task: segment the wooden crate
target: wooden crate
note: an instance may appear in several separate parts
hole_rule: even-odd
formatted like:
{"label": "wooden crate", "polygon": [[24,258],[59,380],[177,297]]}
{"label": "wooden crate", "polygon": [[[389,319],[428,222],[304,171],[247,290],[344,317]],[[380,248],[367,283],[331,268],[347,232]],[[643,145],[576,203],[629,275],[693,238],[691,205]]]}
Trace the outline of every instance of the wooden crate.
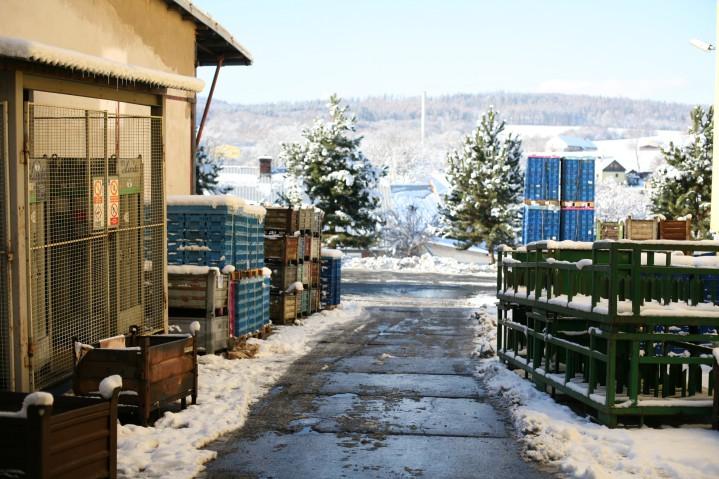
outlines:
{"label": "wooden crate", "polygon": [[624,229],[624,239],[639,240],[654,240],[658,238],[658,222],[656,219],[640,220],[636,220],[629,217],[625,220]]}
{"label": "wooden crate", "polygon": [[291,235],[295,233],[298,229],[298,212],[295,208],[279,207],[267,207],[264,223],[264,228],[266,232],[280,232]]}
{"label": "wooden crate", "polygon": [[305,259],[309,259],[311,258],[313,242],[317,240],[317,239],[310,235],[309,235],[305,237],[304,247],[304,251],[303,254]]}
{"label": "wooden crate", "polygon": [[285,263],[297,261],[298,255],[298,238],[293,236],[283,236],[279,237],[265,237],[265,248],[264,250],[265,260],[274,261]]}
{"label": "wooden crate", "polygon": [[141,424],[147,425],[151,412],[180,399],[183,409],[186,405],[186,398],[190,395],[192,404],[196,404],[197,394],[197,345],[195,336],[179,335],[139,335],[135,327],[132,334],[125,337],[125,348],[102,348],[99,343],[91,346],[95,348],[87,350],[72,345],[74,363],[73,380],[73,390],[75,395],[84,395],[97,391],[100,383],[107,376],[117,374],[123,378],[123,390],[134,391],[135,395],[121,395],[119,402],[124,405],[136,406]]}
{"label": "wooden crate", "polygon": [[298,297],[294,294],[274,294],[270,296],[270,319],[275,324],[293,324],[297,317],[298,309]]}
{"label": "wooden crate", "polygon": [[597,229],[597,239],[604,240],[617,240],[622,239],[622,232],[621,223],[617,222],[599,221]]}
{"label": "wooden crate", "polygon": [[301,207],[298,212],[299,231],[311,231],[314,218],[314,207]]}
{"label": "wooden crate", "polygon": [[[117,434],[117,419],[118,387],[110,400],[92,397],[55,396],[52,406],[28,406],[25,417],[0,417],[0,470],[22,472],[7,477],[50,478],[79,478],[83,477],[116,478]],[[0,392],[0,410],[13,412],[21,409],[26,393]]]}
{"label": "wooden crate", "polygon": [[226,310],[228,303],[228,293],[229,277],[212,268],[205,274],[182,274],[172,273],[173,269],[181,270],[182,266],[178,268],[168,267],[168,305],[171,311],[200,310],[204,312],[213,312]]}
{"label": "wooden crate", "polygon": [[315,208],[314,211],[313,220],[311,230],[313,235],[317,236],[321,234],[323,224],[324,212],[320,210]]}
{"label": "wooden crate", "polygon": [[691,220],[661,220],[659,223],[659,239],[685,241],[691,239]]}
{"label": "wooden crate", "polygon": [[272,270],[271,283],[271,288],[276,291],[286,291],[290,286],[290,285],[298,280],[299,265],[295,265],[291,264],[287,265],[274,263],[268,263],[266,266]]}

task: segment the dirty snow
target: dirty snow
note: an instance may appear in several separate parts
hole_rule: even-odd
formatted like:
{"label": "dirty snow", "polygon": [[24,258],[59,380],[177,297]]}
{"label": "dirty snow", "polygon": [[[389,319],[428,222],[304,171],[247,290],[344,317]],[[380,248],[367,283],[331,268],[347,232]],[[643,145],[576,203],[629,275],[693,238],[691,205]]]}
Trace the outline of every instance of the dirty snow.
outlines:
{"label": "dirty snow", "polygon": [[118,427],[118,477],[176,478],[193,478],[204,468],[203,464],[213,459],[217,452],[201,449],[222,434],[241,428],[248,415],[250,406],[265,394],[297,358],[307,353],[318,339],[338,325],[360,317],[363,313],[363,308],[347,302],[334,311],[323,311],[304,320],[302,326],[279,326],[267,340],[250,340],[260,348],[255,359],[228,360],[216,355],[206,355],[199,358],[199,387],[198,404],[176,413],[167,412],[151,427],[128,425]]}
{"label": "dirty snow", "polygon": [[496,269],[494,265],[460,262],[454,259],[426,254],[420,256],[397,258],[385,256],[362,258],[344,258],[342,269],[377,271],[391,271],[421,273],[467,274],[496,277]]}
{"label": "dirty snow", "polygon": [[[483,358],[478,369],[478,375],[483,381],[490,395],[508,406],[516,433],[524,447],[526,455],[533,460],[556,467],[567,477],[587,479],[620,478],[681,478],[706,479],[719,477],[719,435],[708,426],[695,426],[655,428],[611,429],[576,414],[571,409],[554,401],[548,394],[538,391],[533,384],[502,365],[489,351],[494,351],[496,334],[496,314],[488,306],[479,310],[476,327],[476,355]],[[495,298],[485,295],[477,298],[477,303],[488,303]]]}

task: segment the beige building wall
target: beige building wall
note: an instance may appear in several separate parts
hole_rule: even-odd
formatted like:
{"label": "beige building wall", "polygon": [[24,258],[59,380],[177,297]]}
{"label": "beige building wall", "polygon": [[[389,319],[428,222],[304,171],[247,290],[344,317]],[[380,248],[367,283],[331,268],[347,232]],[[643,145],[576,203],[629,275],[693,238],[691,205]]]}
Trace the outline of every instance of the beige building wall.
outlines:
{"label": "beige building wall", "polygon": [[[2,0],[2,14],[0,18],[0,34],[44,43],[128,64],[189,76],[195,76],[195,24],[183,19],[179,13],[160,0]],[[191,119],[192,103],[168,98],[165,105],[165,150],[168,194],[189,194],[191,190],[191,142],[192,128]],[[94,102],[78,97],[76,104],[64,97],[49,95],[36,95],[35,102],[92,109],[115,111],[115,102],[98,100]],[[167,93],[174,96],[195,98],[193,93],[176,90]]]}

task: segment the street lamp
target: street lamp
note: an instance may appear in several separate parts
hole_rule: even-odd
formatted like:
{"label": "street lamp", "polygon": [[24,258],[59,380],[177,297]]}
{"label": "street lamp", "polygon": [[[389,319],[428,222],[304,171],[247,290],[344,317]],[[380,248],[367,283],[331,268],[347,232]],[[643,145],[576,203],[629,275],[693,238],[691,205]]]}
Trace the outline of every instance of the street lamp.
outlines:
{"label": "street lamp", "polygon": [[706,52],[710,52],[716,50],[716,47],[712,43],[703,41],[698,39],[690,39],[689,42],[692,46],[696,47],[696,48]]}

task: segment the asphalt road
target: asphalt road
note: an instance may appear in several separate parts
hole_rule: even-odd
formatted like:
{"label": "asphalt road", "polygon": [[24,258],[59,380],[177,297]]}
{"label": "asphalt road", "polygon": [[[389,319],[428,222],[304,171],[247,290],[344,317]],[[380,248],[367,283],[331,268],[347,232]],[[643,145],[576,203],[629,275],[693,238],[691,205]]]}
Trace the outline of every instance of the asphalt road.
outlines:
{"label": "asphalt road", "polygon": [[510,436],[505,418],[489,403],[485,390],[473,375],[476,364],[471,355],[473,332],[466,297],[494,288],[480,281],[464,279],[458,288],[441,282],[428,287],[417,274],[405,278],[384,274],[386,282],[368,281],[353,275],[345,275],[344,294],[365,301],[368,314],[327,336],[306,356],[294,364],[269,394],[254,407],[244,427],[211,445],[218,453],[218,459],[209,464],[205,476],[212,478],[510,478],[532,479],[547,476],[520,457],[518,444]]}

